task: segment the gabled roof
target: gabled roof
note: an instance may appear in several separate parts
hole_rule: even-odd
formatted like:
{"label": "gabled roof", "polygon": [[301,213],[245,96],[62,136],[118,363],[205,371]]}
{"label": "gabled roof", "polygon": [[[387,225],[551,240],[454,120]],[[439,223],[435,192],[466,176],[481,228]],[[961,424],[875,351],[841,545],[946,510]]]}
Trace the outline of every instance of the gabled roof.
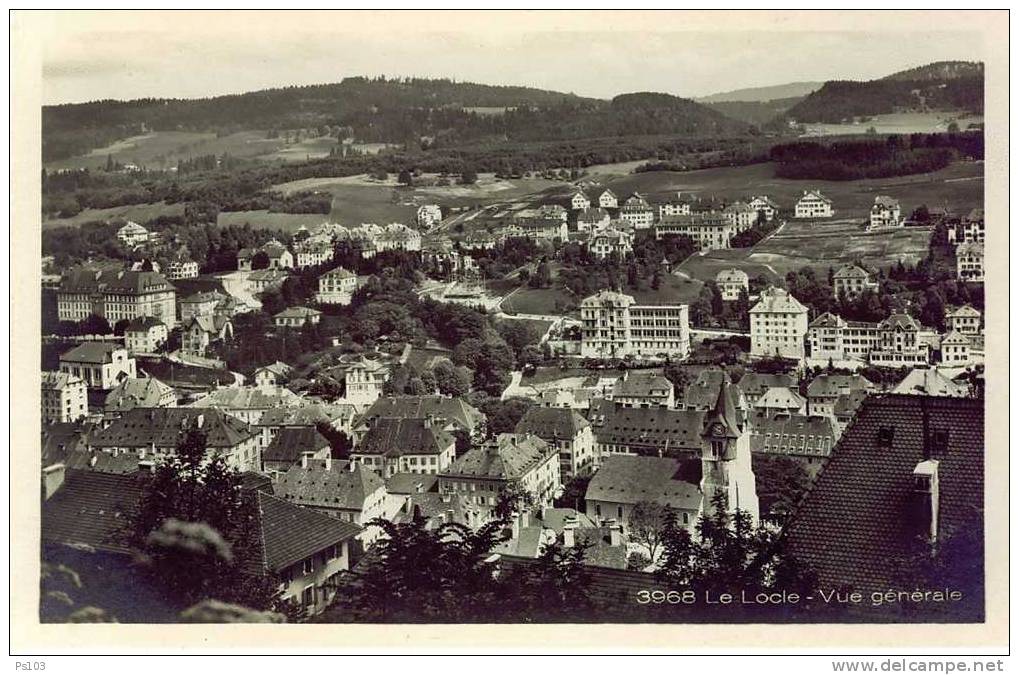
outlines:
{"label": "gabled roof", "polygon": [[112,363],[112,353],[116,350],[122,350],[126,349],[122,345],[109,343],[95,342],[85,342],[60,355],[60,362],[66,362],[98,364]]}
{"label": "gabled roof", "polygon": [[161,402],[166,395],[174,392],[171,387],[154,378],[147,377],[143,378],[127,378],[122,381],[105,397],[104,410],[108,412],[120,412],[133,409],[137,407],[160,407]]}
{"label": "gabled roof", "polygon": [[743,375],[738,384],[738,386],[745,396],[753,398],[763,395],[769,388],[776,387],[792,387],[796,386],[796,380],[793,376],[785,374],[777,374],[748,372]]}
{"label": "gabled roof", "polygon": [[251,495],[256,502],[257,525],[261,546],[253,548],[261,554],[255,564],[260,567],[259,572],[277,573],[334,545],[338,545],[355,537],[362,530],[359,526],[318,512],[313,509],[300,507],[257,489]]}
{"label": "gabled roof", "polygon": [[647,457],[631,455],[609,455],[589,483],[584,500],[633,505],[644,501],[662,504],[672,508],[697,511],[700,507],[702,498],[699,486],[679,478],[680,461],[674,458],[662,457]]}
{"label": "gabled roof", "polygon": [[840,328],[846,326],[846,321],[839,316],[830,312],[825,312],[812,321],[807,328]]}
{"label": "gabled roof", "polygon": [[879,209],[898,209],[900,206],[898,200],[888,196],[878,195],[875,198],[872,210]]}
{"label": "gabled roof", "polygon": [[869,279],[870,275],[868,272],[857,265],[853,264],[847,264],[833,274],[833,279]]}
{"label": "gabled roof", "polygon": [[865,391],[874,390],[874,385],[862,375],[821,374],[814,378],[807,387],[807,398],[834,398],[844,392]]}
{"label": "gabled roof", "polygon": [[963,305],[956,308],[952,309],[946,313],[946,318],[963,317],[979,318],[981,315],[980,311],[969,305]]}
{"label": "gabled roof", "polygon": [[458,397],[428,396],[390,396],[380,398],[373,403],[358,422],[359,426],[371,418],[391,417],[410,418],[425,418],[431,415],[466,431],[473,433],[475,429],[484,424],[485,418],[484,414]]}
{"label": "gabled roof", "polygon": [[356,413],[356,407],[351,404],[329,404],[313,402],[299,403],[292,406],[269,408],[262,415],[257,424],[261,426],[313,426],[320,422],[325,422],[331,424],[352,420]]}
{"label": "gabled roof", "polygon": [[300,461],[304,453],[316,453],[323,450],[329,450],[331,446],[328,440],[321,435],[314,427],[284,427],[278,430],[274,438],[262,453],[262,460],[283,463],[296,463]]}
{"label": "gabled roof", "polygon": [[268,389],[260,387],[222,387],[211,392],[206,396],[191,403],[188,407],[193,408],[222,408],[228,410],[274,409],[278,408],[303,405],[307,402],[299,395],[283,387]]}
{"label": "gabled roof", "polygon": [[969,345],[970,342],[969,338],[955,330],[952,330],[941,339],[941,345],[943,346],[947,344],[956,345]]}
{"label": "gabled roof", "polygon": [[142,479],[136,474],[121,474],[67,469],[63,485],[41,506],[41,537],[44,542],[75,545],[85,545],[97,550],[123,553],[128,551],[128,527],[139,506],[142,494]]}
{"label": "gabled roof", "polygon": [[154,292],[173,291],[174,287],[158,272],[127,270],[107,267],[102,269],[78,268],[66,272],[61,279],[60,291],[70,293],[113,293],[134,295]]}
{"label": "gabled roof", "polygon": [[197,427],[206,433],[208,447],[214,449],[232,448],[258,434],[242,421],[217,409],[198,410],[191,408],[142,408],[138,407],[126,412],[107,427],[93,435],[91,445],[98,448],[109,447],[126,448],[175,448],[189,428]]}
{"label": "gabled roof", "polygon": [[298,464],[289,468],[279,479],[275,487],[275,494],[282,499],[301,506],[361,511],[366,498],[385,486],[382,478],[375,472],[359,464],[345,461],[330,461],[327,466],[325,460],[310,460],[307,467]]}
{"label": "gabled roof", "polygon": [[771,387],[757,400],[755,407],[759,408],[782,409],[797,409],[802,407],[804,403],[803,397],[797,392],[788,387]]}
{"label": "gabled roof", "polygon": [[555,439],[568,440],[572,439],[585,428],[590,427],[590,423],[573,409],[561,408],[550,408],[534,406],[527,409],[524,415],[517,424],[514,430],[516,434],[531,434],[548,441]]}
{"label": "gabled roof", "polygon": [[546,460],[550,452],[554,452],[546,442],[537,436],[526,434],[512,434],[504,433],[482,446],[473,448],[456,460],[442,475],[458,477],[483,478],[508,481],[517,480]]}
{"label": "gabled roof", "polygon": [[909,373],[892,391],[897,394],[910,394],[940,397],[965,397],[969,394],[967,387],[953,381],[936,369],[930,368],[916,368]]}
{"label": "gabled roof", "polygon": [[273,318],[285,318],[289,319],[294,318],[308,318],[321,315],[320,311],[311,308],[300,306],[288,308],[276,314]]}
{"label": "gabled roof", "polygon": [[716,282],[720,284],[725,283],[738,283],[743,284],[747,283],[749,278],[745,271],[735,268],[729,268],[719,271],[716,277]]}
{"label": "gabled roof", "polygon": [[645,397],[655,394],[661,394],[667,396],[673,392],[673,383],[658,371],[635,371],[627,370],[615,383],[613,387],[613,397]]}
{"label": "gabled roof", "polygon": [[215,290],[195,293],[181,300],[181,304],[194,304],[217,303],[226,298],[226,295]]}
{"label": "gabled roof", "polygon": [[751,452],[763,452],[777,454],[787,454],[825,456],[829,455],[838,437],[833,418],[829,416],[809,416],[796,413],[780,412],[758,409],[750,416],[750,422],[753,432],[751,439]]}
{"label": "gabled roof", "polygon": [[338,278],[342,279],[355,277],[355,275],[343,267],[338,267],[322,274],[319,278]]}
{"label": "gabled roof", "polygon": [[83,385],[84,381],[80,377],[59,371],[42,371],[41,388],[44,390],[50,389],[55,390],[65,389],[72,385]]}
{"label": "gabled roof", "polygon": [[831,204],[831,200],[826,197],[818,190],[813,190],[809,191],[805,191],[800,200],[814,199],[822,201],[826,203]]}
{"label": "gabled roof", "polygon": [[704,426],[705,411],[695,410],[676,410],[659,407],[647,408],[626,407],[607,400],[602,400],[592,405],[589,417],[598,443],[604,445],[647,446],[675,452],[698,452],[701,447],[701,432]]}
{"label": "gabled roof", "polygon": [[277,361],[266,366],[262,366],[256,369],[255,373],[266,371],[271,373],[279,377],[287,377],[293,371],[292,367],[285,363],[277,360]]}
{"label": "gabled roof", "polygon": [[750,311],[751,314],[758,313],[806,313],[807,309],[793,296],[785,289],[774,287],[770,287],[761,292],[759,301]]}
{"label": "gabled roof", "polygon": [[391,494],[401,494],[406,495],[419,493],[434,492],[437,482],[437,476],[434,474],[421,474],[415,473],[401,472],[393,475],[385,480],[387,492]]}
{"label": "gabled roof", "polygon": [[77,421],[79,422],[51,423],[43,425],[41,432],[41,454],[43,466],[64,462],[70,454],[76,451],[86,449],[94,432],[99,429],[96,423]]}
{"label": "gabled roof", "polygon": [[455,444],[455,439],[451,434],[443,430],[440,425],[421,418],[376,418],[372,422],[368,430],[354,448],[353,453],[394,457],[409,455],[439,454]]}
{"label": "gabled roof", "polygon": [[213,315],[204,314],[194,316],[183,326],[185,330],[192,330],[197,329],[205,333],[218,336],[223,330],[226,325],[231,323],[229,318],[219,314]]}
{"label": "gabled roof", "polygon": [[155,327],[161,326],[165,326],[164,322],[154,317],[145,316],[143,317],[137,317],[129,322],[125,329],[125,333],[140,332],[145,332]]}
{"label": "gabled roof", "polygon": [[894,313],[879,323],[879,328],[885,330],[897,329],[912,330],[920,330],[920,324],[910,315],[903,313]]}
{"label": "gabled roof", "polygon": [[984,482],[984,413],[982,401],[918,396],[888,395],[869,397],[843,435],[825,467],[797,509],[785,532],[792,555],[817,573],[820,587],[851,588],[864,592],[898,588],[895,577],[899,566],[891,563],[913,554],[921,524],[911,511],[915,486],[913,473],[919,463],[929,459],[936,459],[939,485],[939,542],[956,532],[979,525],[982,518]]}

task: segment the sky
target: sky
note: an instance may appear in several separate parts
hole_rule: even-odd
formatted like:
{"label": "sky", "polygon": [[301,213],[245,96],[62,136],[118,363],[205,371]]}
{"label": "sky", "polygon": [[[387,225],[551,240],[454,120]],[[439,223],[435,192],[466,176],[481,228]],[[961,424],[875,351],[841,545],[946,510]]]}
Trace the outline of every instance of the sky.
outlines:
{"label": "sky", "polygon": [[385,17],[338,14],[298,16],[217,17],[195,17],[181,13],[162,21],[91,21],[66,21],[46,31],[51,38],[42,41],[44,104],[151,97],[197,98],[284,86],[336,82],[353,75],[442,77],[488,84],[525,85],[601,98],[634,91],[658,91],[691,98],[739,88],[835,79],[872,79],[937,60],[982,60],[981,40],[974,32],[942,30],[949,22],[912,24],[941,30],[915,30],[900,24],[895,31],[790,30],[791,21],[777,23],[771,31],[734,29],[718,15],[698,22],[615,22],[599,28],[597,21],[533,21],[507,25],[486,14],[479,21],[452,21],[449,15],[387,25]]}

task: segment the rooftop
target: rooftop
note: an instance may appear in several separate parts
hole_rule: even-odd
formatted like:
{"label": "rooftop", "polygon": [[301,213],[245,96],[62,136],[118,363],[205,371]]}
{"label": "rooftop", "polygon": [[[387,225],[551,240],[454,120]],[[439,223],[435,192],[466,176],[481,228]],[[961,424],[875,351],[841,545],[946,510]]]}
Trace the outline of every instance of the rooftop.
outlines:
{"label": "rooftop", "polygon": [[442,475],[484,478],[509,481],[518,479],[545,461],[550,452],[550,447],[545,441],[533,435],[503,433],[494,440],[480,447],[473,448],[456,460]]}
{"label": "rooftop", "polygon": [[700,507],[702,499],[699,486],[680,477],[681,462],[677,459],[665,457],[649,457],[629,455],[609,455],[589,483],[585,496],[585,500],[634,505],[644,501],[662,504],[676,509],[697,511]]}

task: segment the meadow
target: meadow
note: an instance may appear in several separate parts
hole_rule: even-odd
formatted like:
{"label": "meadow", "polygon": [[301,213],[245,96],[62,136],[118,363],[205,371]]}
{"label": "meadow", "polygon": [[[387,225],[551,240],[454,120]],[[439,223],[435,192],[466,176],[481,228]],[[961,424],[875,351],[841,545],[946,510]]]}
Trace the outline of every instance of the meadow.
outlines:
{"label": "meadow", "polygon": [[42,222],[42,228],[49,228],[67,226],[79,226],[83,223],[94,221],[103,221],[123,219],[141,223],[147,222],[161,216],[182,216],[184,212],[184,205],[180,203],[170,204],[160,203],[127,205],[102,209],[85,209],[73,217],[63,218],[51,218]]}
{"label": "meadow", "polygon": [[871,117],[867,121],[843,124],[805,124],[808,136],[850,135],[865,134],[872,126],[877,134],[945,133],[950,123],[955,122],[961,130],[965,130],[970,124],[983,124],[983,116],[934,111],[882,114]]}

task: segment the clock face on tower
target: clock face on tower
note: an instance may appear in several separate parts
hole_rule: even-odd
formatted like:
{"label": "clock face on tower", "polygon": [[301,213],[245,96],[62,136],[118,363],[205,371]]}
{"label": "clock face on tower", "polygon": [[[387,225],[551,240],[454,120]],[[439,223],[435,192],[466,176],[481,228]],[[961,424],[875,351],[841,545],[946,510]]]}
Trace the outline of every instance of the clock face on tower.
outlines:
{"label": "clock face on tower", "polygon": [[712,435],[717,436],[724,436],[726,431],[725,427],[721,423],[717,423],[712,426],[710,430]]}

